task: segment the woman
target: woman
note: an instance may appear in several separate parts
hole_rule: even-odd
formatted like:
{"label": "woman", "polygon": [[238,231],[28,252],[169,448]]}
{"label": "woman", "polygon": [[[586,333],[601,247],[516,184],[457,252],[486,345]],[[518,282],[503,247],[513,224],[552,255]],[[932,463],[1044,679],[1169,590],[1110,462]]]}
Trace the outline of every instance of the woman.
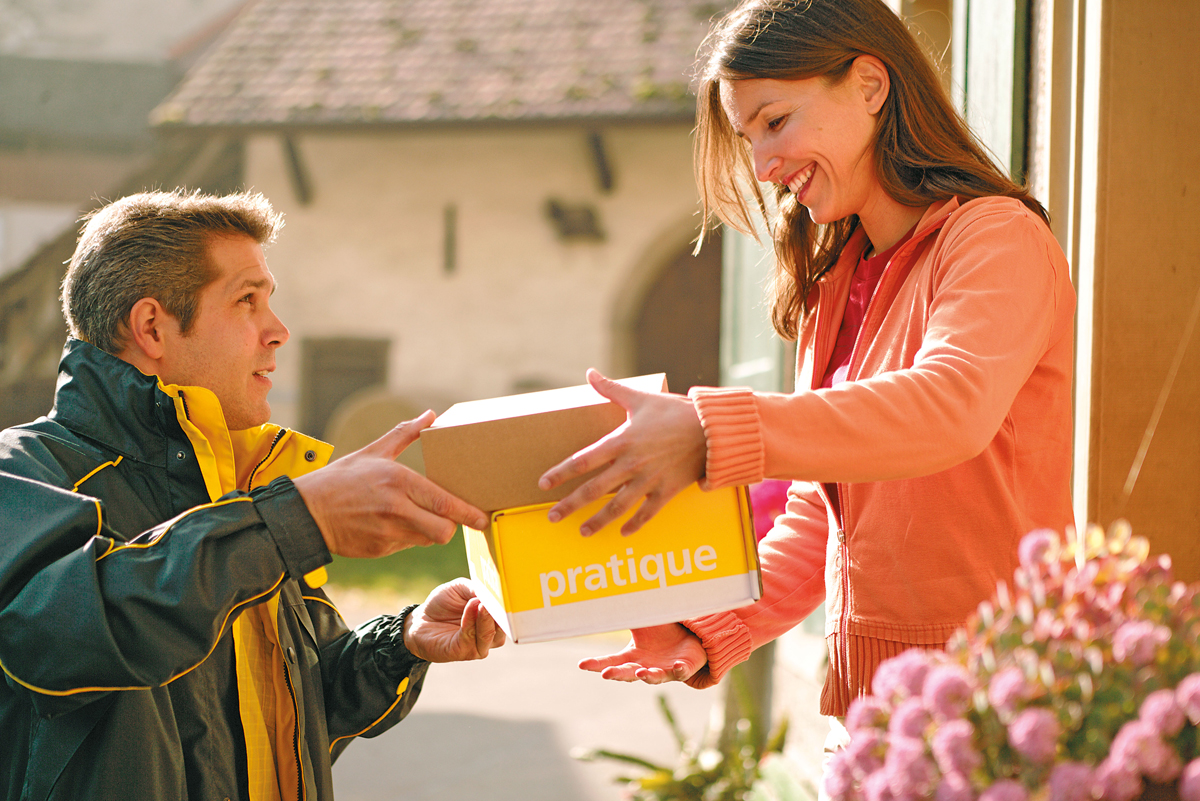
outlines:
{"label": "woman", "polygon": [[748,233],[753,209],[768,212],[755,180],[775,186],[773,232],[777,263],[772,319],[781,336],[798,338],[797,391],[791,395],[695,387],[688,397],[635,393],[591,372],[593,386],[628,409],[628,422],[615,433],[555,467],[542,478],[544,488],[603,465],[602,472],[551,509],[554,520],[613,490],[616,496],[583,527],[587,534],[646,499],[623,530],[638,528],[683,486],[700,479],[710,488],[780,477],[793,481],[786,510],[760,545],[765,596],[757,605],[639,632],[620,654],[580,663],[608,678],[709,686],[759,645],[797,624],[825,599],[830,663],[820,709],[841,717],[854,697],[866,692],[879,662],[912,647],[938,648],[1016,566],[1018,538],[1037,526],[1062,530],[1071,523],[1071,383],[1074,295],[1064,256],[1050,233],[1043,208],[993,164],[953,109],[934,71],[900,20],[879,0],[747,0],[716,26],[701,77],[695,164],[705,211]]}

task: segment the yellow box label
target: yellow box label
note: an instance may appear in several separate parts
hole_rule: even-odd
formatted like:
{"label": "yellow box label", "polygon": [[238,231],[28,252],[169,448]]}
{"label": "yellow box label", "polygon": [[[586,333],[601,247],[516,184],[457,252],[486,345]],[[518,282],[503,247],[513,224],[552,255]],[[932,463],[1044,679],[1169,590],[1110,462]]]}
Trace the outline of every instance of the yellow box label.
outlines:
{"label": "yellow box label", "polygon": [[[618,530],[628,515],[587,538],[579,535],[579,526],[609,499],[599,500],[554,525],[546,517],[550,504],[496,512],[488,533],[468,532],[477,575],[502,599],[510,613],[555,606],[746,573],[758,567],[746,493],[736,488],[705,493],[695,484],[678,495],[642,529],[626,538]],[[498,590],[502,576],[504,595]]]}

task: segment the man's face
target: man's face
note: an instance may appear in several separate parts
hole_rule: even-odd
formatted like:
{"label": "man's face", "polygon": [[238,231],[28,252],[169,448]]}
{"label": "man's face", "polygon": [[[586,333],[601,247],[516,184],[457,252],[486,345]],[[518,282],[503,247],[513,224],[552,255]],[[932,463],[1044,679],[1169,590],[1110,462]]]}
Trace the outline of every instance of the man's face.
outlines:
{"label": "man's face", "polygon": [[241,235],[213,236],[208,245],[208,256],[215,269],[215,278],[199,293],[198,308],[189,333],[180,334],[177,321],[169,317],[164,328],[164,352],[160,377],[164,383],[204,387],[214,392],[221,403],[228,427],[234,431],[266,423],[271,415],[267,396],[272,384],[268,376],[276,367],[275,352],[289,337],[288,330],[270,308],[269,299],[275,284],[260,246],[254,239]]}

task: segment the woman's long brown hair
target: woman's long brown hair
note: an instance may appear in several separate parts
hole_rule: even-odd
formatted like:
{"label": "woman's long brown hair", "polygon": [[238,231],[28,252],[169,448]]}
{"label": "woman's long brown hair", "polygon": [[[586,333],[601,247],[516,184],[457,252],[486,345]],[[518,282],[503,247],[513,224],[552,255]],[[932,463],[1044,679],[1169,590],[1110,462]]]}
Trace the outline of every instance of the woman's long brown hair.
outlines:
{"label": "woman's long brown hair", "polygon": [[[1026,189],[1013,182],[992,160],[954,108],[933,67],[901,20],[880,0],[745,0],[718,23],[706,41],[699,82],[694,163],[706,227],[714,215],[741,232],[754,236],[753,209],[769,222],[766,200],[756,180],[750,146],[735,134],[720,103],[720,82],[754,78],[789,80],[821,77],[833,85],[842,79],[857,56],[870,55],[879,59],[889,71],[890,92],[877,118],[874,146],[875,173],[885,191],[900,204],[919,207],[956,196],[966,199],[988,196],[1015,197],[1047,221],[1045,209]],[[859,222],[856,216],[817,226],[785,187],[774,189],[778,217],[771,230],[776,258],[772,310],[773,325],[783,338],[794,339],[814,283],[833,265]]]}

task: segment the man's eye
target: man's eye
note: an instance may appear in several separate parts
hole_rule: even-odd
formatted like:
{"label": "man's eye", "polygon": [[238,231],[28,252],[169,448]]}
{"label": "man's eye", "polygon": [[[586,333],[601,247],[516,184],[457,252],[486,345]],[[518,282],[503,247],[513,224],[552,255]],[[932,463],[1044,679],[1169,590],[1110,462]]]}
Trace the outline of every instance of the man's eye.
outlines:
{"label": "man's eye", "polygon": [[241,298],[239,302],[243,302],[252,303],[254,302],[254,297],[253,292]]}

